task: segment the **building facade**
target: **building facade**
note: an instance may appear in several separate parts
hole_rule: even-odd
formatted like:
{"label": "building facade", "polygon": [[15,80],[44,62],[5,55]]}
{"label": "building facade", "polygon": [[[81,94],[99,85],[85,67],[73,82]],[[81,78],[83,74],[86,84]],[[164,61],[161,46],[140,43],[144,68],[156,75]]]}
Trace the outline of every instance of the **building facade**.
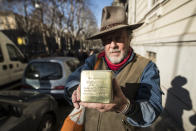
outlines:
{"label": "building facade", "polygon": [[1,10],[0,15],[0,30],[1,30],[16,29],[17,25],[16,21],[15,20],[15,15],[13,13],[9,12],[2,12]]}
{"label": "building facade", "polygon": [[157,65],[160,71],[161,81],[161,85],[162,89],[165,94],[163,97],[163,104],[164,108],[168,113],[178,124],[183,130],[195,130],[196,102],[196,72],[194,68],[196,67],[196,61],[193,59],[196,55],[196,0],[128,0],[128,18],[129,24],[133,24],[137,23],[144,22],[142,27],[134,31],[132,40],[131,45],[136,52],[153,60]]}

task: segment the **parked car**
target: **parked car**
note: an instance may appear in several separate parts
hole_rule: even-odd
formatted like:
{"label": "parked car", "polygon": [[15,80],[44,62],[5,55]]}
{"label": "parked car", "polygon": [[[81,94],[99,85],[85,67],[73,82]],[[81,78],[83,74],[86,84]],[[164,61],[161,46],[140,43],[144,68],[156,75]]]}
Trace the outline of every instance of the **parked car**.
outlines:
{"label": "parked car", "polygon": [[0,91],[0,131],[52,131],[56,130],[56,120],[57,104],[55,100],[52,96],[45,94],[41,94],[37,92],[27,91],[21,91],[8,90],[6,91]]}
{"label": "parked car", "polygon": [[17,47],[4,33],[0,31],[0,69],[0,86],[11,83],[12,82],[17,81],[22,79],[23,73],[25,68],[27,64],[27,61],[21,51]]}
{"label": "parked car", "polygon": [[24,75],[22,80],[23,88],[23,89],[36,90],[40,92],[41,93],[49,94],[53,95],[56,99],[60,99],[64,98],[64,89],[66,81],[71,72],[75,70],[78,66],[79,65],[79,61],[77,58],[69,57],[50,57],[46,58],[41,58],[33,60],[30,62],[25,70]]}

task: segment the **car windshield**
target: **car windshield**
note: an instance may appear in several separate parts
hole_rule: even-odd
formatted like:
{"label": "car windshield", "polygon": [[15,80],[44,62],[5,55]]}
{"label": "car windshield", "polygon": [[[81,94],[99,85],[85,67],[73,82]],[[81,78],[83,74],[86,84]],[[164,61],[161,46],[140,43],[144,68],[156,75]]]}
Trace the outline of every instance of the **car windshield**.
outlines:
{"label": "car windshield", "polygon": [[48,80],[54,80],[58,79],[62,77],[62,69],[60,65],[60,64],[52,62],[36,62],[29,64],[27,68],[25,73],[25,77],[31,79]]}

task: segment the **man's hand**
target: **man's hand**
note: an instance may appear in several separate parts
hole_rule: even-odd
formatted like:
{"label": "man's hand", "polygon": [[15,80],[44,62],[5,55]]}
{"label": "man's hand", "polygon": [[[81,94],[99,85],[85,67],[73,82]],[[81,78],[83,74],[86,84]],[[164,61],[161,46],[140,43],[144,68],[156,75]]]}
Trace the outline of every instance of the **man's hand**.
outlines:
{"label": "man's hand", "polygon": [[105,112],[110,111],[120,112],[125,106],[127,103],[128,105],[127,99],[124,95],[120,87],[115,79],[114,78],[113,82],[114,96],[113,94],[114,98],[114,99],[113,103],[108,104],[98,103],[90,103],[80,102],[80,86],[75,90],[72,96],[72,101],[74,105],[74,107],[79,108],[80,106],[81,105],[88,108],[96,109],[101,112]]}
{"label": "man's hand", "polygon": [[79,109],[80,107],[79,102],[80,104],[80,84],[74,92],[73,91],[72,98],[72,102],[75,108]]}

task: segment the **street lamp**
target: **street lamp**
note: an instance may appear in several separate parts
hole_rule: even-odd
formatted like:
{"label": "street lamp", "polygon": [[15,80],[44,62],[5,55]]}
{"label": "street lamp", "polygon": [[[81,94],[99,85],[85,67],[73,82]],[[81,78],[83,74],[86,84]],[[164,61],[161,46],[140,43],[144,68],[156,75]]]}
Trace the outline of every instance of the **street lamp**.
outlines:
{"label": "street lamp", "polygon": [[39,0],[35,0],[34,7],[36,8],[40,8],[40,4]]}

